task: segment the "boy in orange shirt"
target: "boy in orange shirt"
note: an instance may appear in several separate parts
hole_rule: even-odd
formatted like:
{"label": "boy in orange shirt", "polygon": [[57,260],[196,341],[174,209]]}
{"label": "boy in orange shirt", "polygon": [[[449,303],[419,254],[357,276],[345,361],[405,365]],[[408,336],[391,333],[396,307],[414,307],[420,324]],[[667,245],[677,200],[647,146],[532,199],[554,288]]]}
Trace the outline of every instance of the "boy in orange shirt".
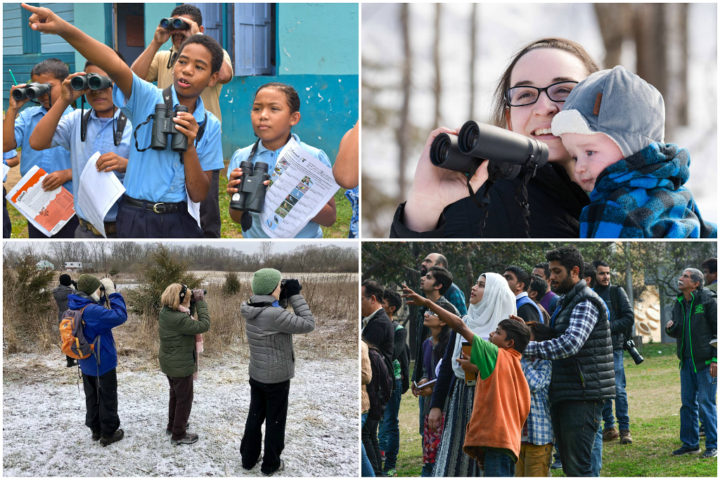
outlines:
{"label": "boy in orange shirt", "polygon": [[472,351],[469,359],[462,356],[457,360],[465,370],[478,371],[473,411],[467,427],[463,451],[477,460],[487,477],[514,476],[515,467],[521,447],[521,431],[529,413],[531,400],[529,388],[520,363],[521,356],[530,339],[530,330],[521,320],[505,319],[500,322],[488,341],[476,336],[459,317],[445,310],[427,298],[422,297],[403,285],[404,295],[409,304],[424,306],[436,313],[441,320],[472,344]]}

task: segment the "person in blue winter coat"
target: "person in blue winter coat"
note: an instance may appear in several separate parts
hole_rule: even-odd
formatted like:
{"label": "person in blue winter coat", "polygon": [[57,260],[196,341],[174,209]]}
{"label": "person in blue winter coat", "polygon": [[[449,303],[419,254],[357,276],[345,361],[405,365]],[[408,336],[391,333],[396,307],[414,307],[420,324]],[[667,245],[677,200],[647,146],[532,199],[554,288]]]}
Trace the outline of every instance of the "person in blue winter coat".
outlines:
{"label": "person in blue winter coat", "polygon": [[117,354],[112,329],[124,323],[127,319],[126,304],[121,294],[116,292],[114,282],[108,278],[98,279],[91,275],[83,274],[78,279],[78,292],[68,296],[68,308],[75,310],[82,310],[83,332],[87,341],[95,346],[92,356],[79,361],[86,400],[86,425],[92,430],[92,439],[105,447],[122,439],[124,435],[117,411]]}

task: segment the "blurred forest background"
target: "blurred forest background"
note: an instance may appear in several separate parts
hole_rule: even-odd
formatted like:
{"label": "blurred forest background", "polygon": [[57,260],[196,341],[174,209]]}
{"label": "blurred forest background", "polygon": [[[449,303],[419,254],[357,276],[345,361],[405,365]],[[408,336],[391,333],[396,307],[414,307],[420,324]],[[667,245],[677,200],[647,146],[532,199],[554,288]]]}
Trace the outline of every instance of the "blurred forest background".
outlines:
{"label": "blurred forest background", "polygon": [[580,42],[603,69],[621,64],[657,87],[664,97],[666,108],[666,141],[688,148],[692,158],[690,187],[705,219],[717,222],[717,5],[713,3],[697,4],[622,4],[618,3],[528,4],[364,4],[362,10],[362,173],[363,237],[387,237],[396,205],[405,200],[421,150],[430,131],[439,126],[457,128],[469,119],[488,123],[493,91],[502,72],[515,52],[527,43],[546,36],[564,37]]}

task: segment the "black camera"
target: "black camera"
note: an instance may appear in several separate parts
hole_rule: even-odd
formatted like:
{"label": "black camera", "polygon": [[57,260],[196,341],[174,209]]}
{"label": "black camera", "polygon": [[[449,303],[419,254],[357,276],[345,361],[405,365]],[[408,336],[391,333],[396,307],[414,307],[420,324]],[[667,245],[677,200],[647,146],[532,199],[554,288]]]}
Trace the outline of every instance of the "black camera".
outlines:
{"label": "black camera", "polygon": [[636,347],[635,342],[631,339],[626,339],[623,344],[623,349],[627,351],[633,359],[636,365],[640,364],[644,361],[644,357],[640,354]]}
{"label": "black camera", "polygon": [[491,179],[511,179],[517,177],[525,170],[533,172],[538,168],[544,166],[548,160],[548,147],[544,143],[517,133],[495,126],[468,121],[462,126],[456,138],[444,133],[439,134],[433,141],[430,151],[430,159],[435,166],[468,174],[473,174],[482,161],[489,160],[488,172]]}
{"label": "black camera", "polygon": [[[190,302],[191,304],[196,302],[197,300],[195,297],[195,290],[194,288],[191,292],[191,297]],[[203,289],[203,295],[207,295],[207,290]]]}
{"label": "black camera", "polygon": [[50,92],[51,88],[51,85],[47,83],[30,83],[24,86],[14,89],[12,93],[13,98],[17,101],[21,101],[27,99],[34,100]]}
{"label": "black camera", "polygon": [[258,162],[253,166],[252,161],[246,160],[239,165],[243,172],[241,183],[237,185],[238,191],[231,196],[230,208],[240,210],[260,213],[264,207],[265,194],[267,187],[264,182],[270,178],[268,173],[269,167],[267,163],[262,162]]}
{"label": "black camera", "polygon": [[175,17],[169,18],[162,18],[160,21],[159,26],[167,30],[187,30],[190,28],[190,24],[185,21],[181,18]]}
{"label": "black camera", "polygon": [[176,105],[174,109],[169,111],[165,104],[156,104],[155,110],[150,147],[156,150],[164,150],[167,146],[167,136],[170,135],[171,139],[171,150],[178,152],[183,152],[187,150],[188,144],[188,140],[186,136],[177,130],[173,118],[180,112],[188,112],[188,108],[183,105]]}
{"label": "black camera", "polygon": [[79,91],[87,89],[94,90],[103,90],[112,87],[112,80],[105,76],[94,73],[90,73],[85,75],[74,77],[71,80],[70,84],[73,89]]}

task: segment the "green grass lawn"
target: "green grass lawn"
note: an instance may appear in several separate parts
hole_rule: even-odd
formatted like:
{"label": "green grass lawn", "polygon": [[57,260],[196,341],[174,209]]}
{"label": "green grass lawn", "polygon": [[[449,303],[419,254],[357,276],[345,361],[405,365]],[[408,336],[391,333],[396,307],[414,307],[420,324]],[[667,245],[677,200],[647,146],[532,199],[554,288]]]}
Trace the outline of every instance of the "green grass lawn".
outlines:
{"label": "green grass lawn", "polygon": [[[658,477],[717,477],[717,459],[700,459],[699,455],[671,456],[671,452],[680,446],[679,433],[680,386],[678,363],[674,344],[651,344],[645,346],[642,353],[647,360],[637,367],[629,356],[625,354],[625,368],[633,445],[622,445],[617,441],[604,444],[601,476],[608,477],[631,476]],[[422,466],[421,438],[418,432],[418,400],[408,391],[402,398],[399,417],[400,425],[400,449],[397,464],[398,476],[419,476]],[[563,476],[562,470],[552,470],[552,476]],[[701,447],[704,451],[704,439],[701,437]]]}
{"label": "green grass lawn", "polygon": [[[345,190],[341,189],[334,196],[336,204],[337,219],[334,225],[330,227],[322,227],[324,238],[347,238],[349,231],[349,225],[352,214],[350,203],[344,195]],[[240,226],[231,219],[228,212],[229,206],[229,196],[226,192],[227,183],[226,172],[222,170],[220,176],[219,198],[221,218],[221,234],[222,238],[242,238]],[[8,210],[12,225],[12,238],[28,238],[27,229],[27,221],[15,208],[8,204]]]}

